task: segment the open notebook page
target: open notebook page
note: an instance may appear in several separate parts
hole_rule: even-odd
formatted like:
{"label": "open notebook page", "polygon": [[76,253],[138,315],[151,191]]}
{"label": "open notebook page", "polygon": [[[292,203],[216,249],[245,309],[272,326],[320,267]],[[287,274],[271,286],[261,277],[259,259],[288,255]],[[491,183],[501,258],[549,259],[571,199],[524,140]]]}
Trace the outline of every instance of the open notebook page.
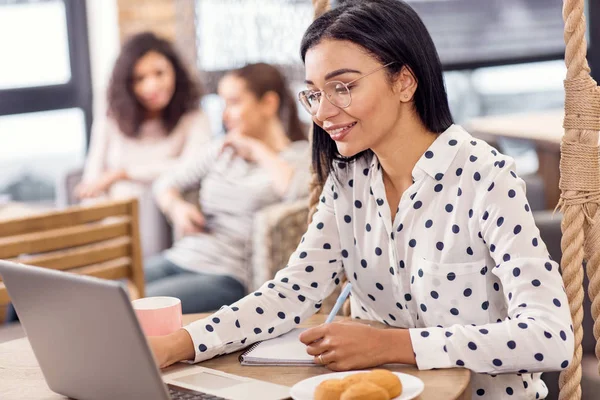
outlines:
{"label": "open notebook page", "polygon": [[280,336],[275,338],[257,343],[240,356],[240,361],[242,365],[269,365],[298,366],[315,365],[313,356],[306,353],[306,346],[297,338],[305,329],[298,328]]}

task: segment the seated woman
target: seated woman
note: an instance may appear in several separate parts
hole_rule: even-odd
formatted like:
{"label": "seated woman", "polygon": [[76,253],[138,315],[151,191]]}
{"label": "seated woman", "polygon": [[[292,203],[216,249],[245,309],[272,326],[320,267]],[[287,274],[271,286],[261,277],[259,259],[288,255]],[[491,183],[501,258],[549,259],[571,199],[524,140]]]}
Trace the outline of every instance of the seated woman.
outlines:
{"label": "seated woman", "polygon": [[106,195],[112,199],[135,196],[140,199],[140,232],[144,255],[155,254],[168,247],[171,241],[170,228],[154,202],[151,190],[151,183],[161,174],[180,162],[192,159],[203,150],[211,138],[209,121],[199,108],[200,88],[185,69],[182,61],[170,43],[150,33],[141,33],[130,38],[124,45],[114,67],[108,90],[108,112],[106,118],[96,118],[82,182],[75,188],[75,193],[81,200]]}
{"label": "seated woman", "polygon": [[410,6],[399,0],[349,0],[315,20],[304,35],[301,49],[308,89],[300,93],[301,102],[314,120],[313,165],[324,186],[317,213],[287,267],[254,293],[232,305],[167,336],[149,339],[159,364],[163,367],[180,360],[202,361],[287,332],[315,312],[339,283],[343,273],[352,284],[351,301],[353,317],[379,321],[396,329],[381,329],[363,324],[333,323],[306,330],[300,337],[316,362],[334,370],[361,369],[389,363],[416,364],[419,369],[460,367],[472,370],[472,398],[499,399],[510,398],[533,399],[546,397],[547,389],[540,377],[541,372],[567,368],[573,356],[574,340],[568,303],[557,263],[551,260],[530,212],[523,181],[515,174],[515,162],[453,124],[445,92],[441,64],[432,41],[422,21]]}
{"label": "seated woman", "polygon": [[[222,141],[215,142],[191,163],[159,179],[154,185],[157,202],[180,234],[184,235],[172,248],[146,262],[146,296],[174,296],[181,299],[184,313],[211,311],[244,297],[251,277],[249,252],[254,214],[266,206],[277,202],[293,200],[306,196],[309,179],[309,146],[297,113],[296,100],[290,95],[284,76],[274,67],[263,63],[249,65],[229,73],[219,82],[218,91],[225,103],[223,121],[228,133]],[[197,206],[182,200],[182,193],[198,187],[200,211]]]}

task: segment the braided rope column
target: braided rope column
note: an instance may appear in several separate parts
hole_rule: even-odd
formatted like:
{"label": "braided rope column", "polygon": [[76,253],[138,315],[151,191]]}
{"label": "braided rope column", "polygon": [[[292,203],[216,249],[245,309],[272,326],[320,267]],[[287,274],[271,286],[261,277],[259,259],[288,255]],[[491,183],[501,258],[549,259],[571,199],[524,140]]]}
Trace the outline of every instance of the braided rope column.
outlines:
{"label": "braided rope column", "polygon": [[315,19],[330,9],[330,1],[328,0],[312,0],[313,5],[314,9],[314,17]]}
{"label": "braided rope column", "polygon": [[[584,0],[564,0],[563,11],[563,18],[565,22],[565,32],[564,36],[566,47],[565,60],[568,71],[565,83],[566,94],[564,127],[565,133],[561,146],[561,199],[559,204],[564,214],[562,225],[563,235],[561,245],[563,251],[562,264],[562,274],[569,301],[575,339],[575,350],[573,359],[568,368],[562,372],[559,380],[560,400],[581,400],[581,379],[583,299],[583,262],[585,253],[589,256],[588,269],[592,299],[596,298],[600,288],[600,277],[596,274],[600,260],[598,249],[600,233],[590,214],[596,216],[598,193],[600,183],[598,177],[598,118],[600,114],[597,108],[598,88],[589,75],[590,71],[586,58],[587,46],[585,35]],[[595,299],[595,321],[600,311],[600,299]],[[596,339],[600,333],[600,327],[597,323],[594,328]],[[582,173],[582,169],[589,169],[590,174]],[[581,153],[580,149],[588,156],[578,157]],[[585,236],[589,231],[588,242]],[[596,354],[600,350],[597,345]]]}

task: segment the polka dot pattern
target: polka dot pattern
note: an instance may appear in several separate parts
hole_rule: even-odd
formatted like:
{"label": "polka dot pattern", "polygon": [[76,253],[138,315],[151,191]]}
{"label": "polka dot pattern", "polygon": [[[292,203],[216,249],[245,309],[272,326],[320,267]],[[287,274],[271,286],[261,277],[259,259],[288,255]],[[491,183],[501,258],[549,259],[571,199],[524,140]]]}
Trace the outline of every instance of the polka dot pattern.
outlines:
{"label": "polka dot pattern", "polygon": [[[346,163],[337,180],[331,176],[325,185],[313,222],[286,267],[272,280],[231,307],[226,307],[191,329],[198,361],[215,356],[217,352],[231,352],[289,330],[321,308],[324,297],[345,275],[353,283],[352,310],[356,317],[398,327],[414,327],[409,330],[418,367],[422,369],[464,367],[477,372],[472,379],[473,397],[488,399],[522,396],[526,381],[528,393],[545,393],[536,372],[567,367],[573,340],[568,308],[557,264],[548,258],[548,252],[535,227],[522,182],[514,172],[514,162],[479,140],[475,140],[455,125],[440,136],[423,155],[412,171],[413,182],[402,195],[399,204],[389,204],[381,167],[376,157]],[[517,376],[516,371],[530,371],[527,375]],[[219,337],[227,337],[227,344],[219,343]]]}

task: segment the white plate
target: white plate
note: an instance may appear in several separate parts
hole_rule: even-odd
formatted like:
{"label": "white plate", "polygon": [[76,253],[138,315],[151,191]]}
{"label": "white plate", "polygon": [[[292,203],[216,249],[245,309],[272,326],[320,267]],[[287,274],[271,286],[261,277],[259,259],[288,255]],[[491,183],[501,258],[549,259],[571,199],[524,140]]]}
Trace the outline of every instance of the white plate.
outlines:
{"label": "white plate", "polygon": [[[291,388],[290,395],[295,400],[313,400],[314,392],[317,386],[322,382],[329,379],[341,379],[349,375],[364,372],[371,372],[366,370],[364,371],[353,371],[325,374],[306,379],[298,383]],[[401,381],[403,387],[401,395],[390,400],[409,400],[415,398],[424,391],[424,384],[422,380],[411,375],[397,372],[393,372]]]}

